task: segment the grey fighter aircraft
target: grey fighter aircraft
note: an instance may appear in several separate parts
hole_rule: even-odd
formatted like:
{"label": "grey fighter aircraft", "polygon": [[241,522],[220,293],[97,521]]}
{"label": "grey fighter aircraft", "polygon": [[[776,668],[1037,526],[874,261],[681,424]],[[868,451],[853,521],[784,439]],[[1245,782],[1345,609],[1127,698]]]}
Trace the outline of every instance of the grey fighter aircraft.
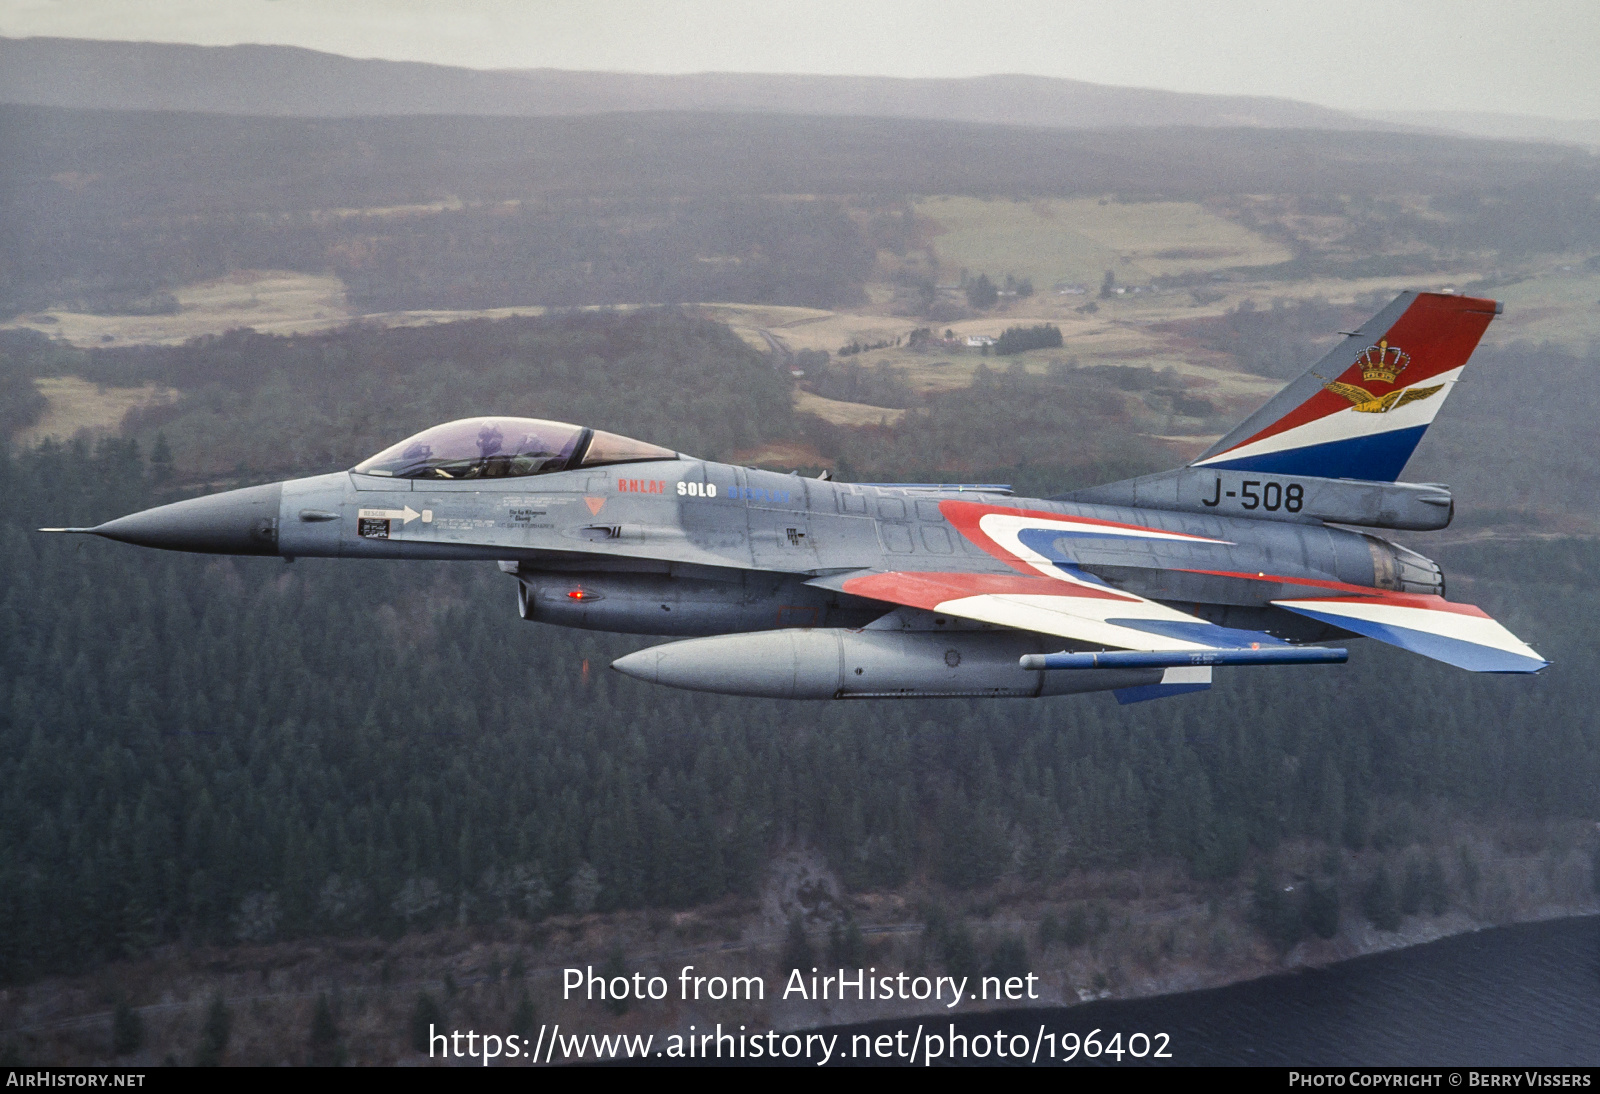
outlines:
{"label": "grey fighter aircraft", "polygon": [[1192,463],[1176,470],[1045,499],[1015,498],[1001,485],[849,484],[708,461],[614,434],[561,422],[503,417],[472,418],[432,427],[345,471],[220,493],[139,512],[81,531],[141,546],[228,554],[390,559],[494,560],[514,580],[523,619],[591,629],[686,638],[623,656],[612,667],[640,680],[695,690],[774,698],[1033,697],[1108,690],[1127,703],[1206,688],[1214,667],[1345,661],[1344,641],[1361,635],[1474,672],[1534,673],[1547,662],[1478,608],[1448,601],[1438,565],[1366,529],[1443,529],[1454,514],[1449,487],[1396,481],[1500,305],[1488,299],[1406,292]]}

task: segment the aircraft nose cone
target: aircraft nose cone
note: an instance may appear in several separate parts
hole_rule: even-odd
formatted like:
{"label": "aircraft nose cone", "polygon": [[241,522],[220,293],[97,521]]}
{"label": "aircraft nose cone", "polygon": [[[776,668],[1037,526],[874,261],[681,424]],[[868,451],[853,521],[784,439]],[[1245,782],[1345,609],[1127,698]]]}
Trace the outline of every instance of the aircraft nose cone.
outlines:
{"label": "aircraft nose cone", "polygon": [[89,530],[95,535],[141,546],[196,552],[251,555],[277,555],[278,518],[283,485],[276,482],[168,504],[122,517]]}

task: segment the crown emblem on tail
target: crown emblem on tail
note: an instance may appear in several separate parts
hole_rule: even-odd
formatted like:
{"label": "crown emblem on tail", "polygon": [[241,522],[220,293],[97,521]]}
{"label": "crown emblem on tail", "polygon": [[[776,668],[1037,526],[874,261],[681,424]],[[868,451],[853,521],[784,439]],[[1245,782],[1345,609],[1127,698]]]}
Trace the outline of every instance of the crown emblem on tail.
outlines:
{"label": "crown emblem on tail", "polygon": [[1405,353],[1398,347],[1390,346],[1386,340],[1381,340],[1378,344],[1370,346],[1357,356],[1355,363],[1361,368],[1363,378],[1367,383],[1378,381],[1390,384],[1395,383],[1398,376],[1410,363],[1410,355]]}

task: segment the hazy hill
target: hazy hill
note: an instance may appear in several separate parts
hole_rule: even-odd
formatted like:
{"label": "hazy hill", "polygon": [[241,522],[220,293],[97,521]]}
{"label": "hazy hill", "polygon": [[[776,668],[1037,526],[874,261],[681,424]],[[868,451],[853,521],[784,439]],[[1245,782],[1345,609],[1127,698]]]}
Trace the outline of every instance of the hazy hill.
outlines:
{"label": "hazy hill", "polygon": [[1566,119],[1516,114],[1458,111],[1370,111],[1368,116],[1393,124],[1451,132],[1495,139],[1528,140],[1571,143],[1600,149],[1600,119]]}
{"label": "hazy hill", "polygon": [[941,79],[719,73],[664,75],[561,71],[552,69],[484,71],[430,64],[356,59],[293,47],[254,45],[223,47],[50,38],[0,39],[0,102],[83,108],[170,110],[213,113],[320,117],[423,114],[539,116],[646,110],[716,111],[897,117],[1074,128],[1156,125],[1345,129],[1398,128],[1388,124],[1289,99],[1193,94],[1109,86],[1065,79],[1012,75]]}
{"label": "hazy hill", "polygon": [[[364,310],[718,300],[838,307],[858,300],[877,249],[907,246],[902,206],[910,194],[1053,196],[1116,194],[1196,201],[1226,193],[1296,195],[1399,193],[1456,195],[1452,222],[1416,217],[1396,229],[1436,246],[1548,251],[1590,246],[1598,237],[1593,159],[1575,148],[1411,134],[1203,127],[1045,128],[927,120],[733,113],[617,113],[585,117],[388,116],[305,118],[0,105],[0,253],[0,316],[66,303],[90,312],[239,269],[335,271]],[[860,225],[839,206],[843,199],[872,214]]]}

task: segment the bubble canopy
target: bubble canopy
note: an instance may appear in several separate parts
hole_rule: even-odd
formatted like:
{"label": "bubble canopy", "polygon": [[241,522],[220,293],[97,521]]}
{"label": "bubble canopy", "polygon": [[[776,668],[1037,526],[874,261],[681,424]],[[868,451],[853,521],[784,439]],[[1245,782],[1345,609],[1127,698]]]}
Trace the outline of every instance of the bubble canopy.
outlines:
{"label": "bubble canopy", "polygon": [[522,477],[610,464],[681,458],[675,451],[602,431],[554,421],[508,417],[480,417],[456,420],[429,428],[369,458],[353,470],[358,473],[396,478],[453,480]]}

